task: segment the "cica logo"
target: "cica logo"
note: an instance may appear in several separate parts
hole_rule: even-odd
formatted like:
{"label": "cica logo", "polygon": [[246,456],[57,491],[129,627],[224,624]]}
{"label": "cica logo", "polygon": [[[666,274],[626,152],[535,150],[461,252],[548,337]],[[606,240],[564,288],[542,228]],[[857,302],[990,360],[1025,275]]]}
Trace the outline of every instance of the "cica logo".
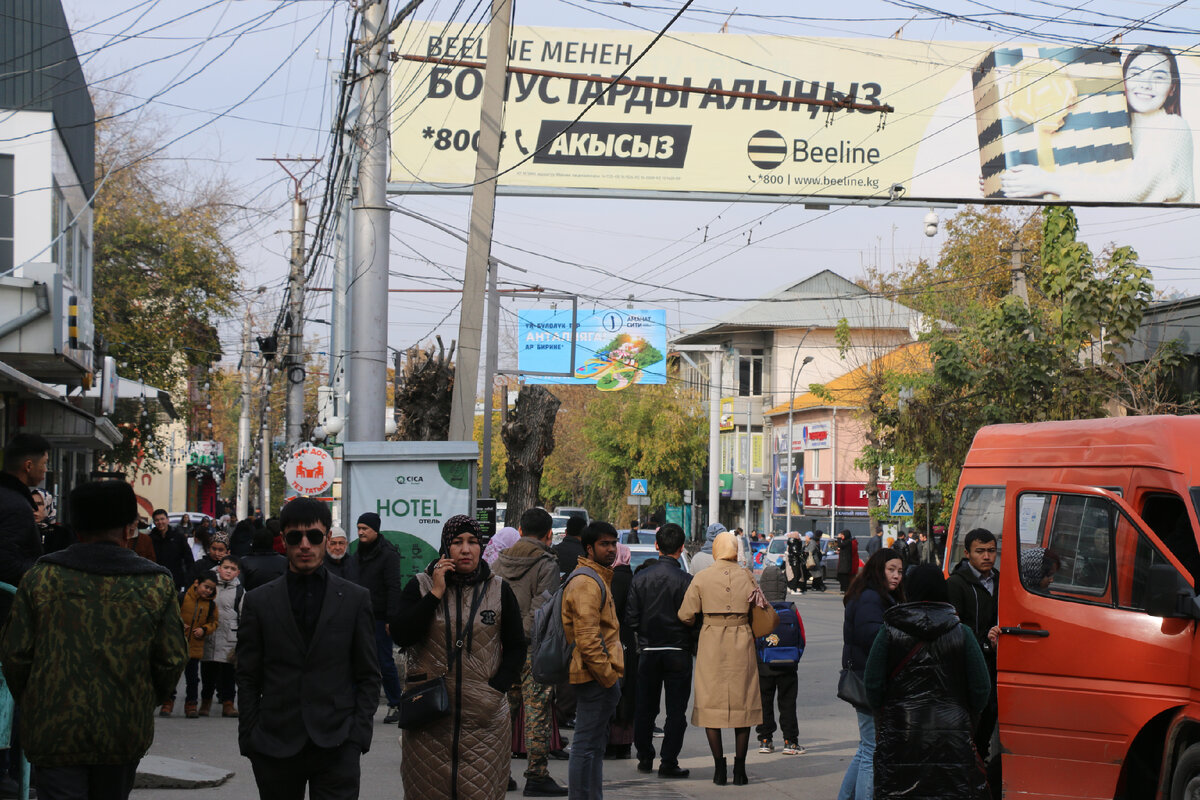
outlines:
{"label": "cica logo", "polygon": [[396,483],[402,485],[423,484],[423,476],[417,475],[398,475],[395,479]]}

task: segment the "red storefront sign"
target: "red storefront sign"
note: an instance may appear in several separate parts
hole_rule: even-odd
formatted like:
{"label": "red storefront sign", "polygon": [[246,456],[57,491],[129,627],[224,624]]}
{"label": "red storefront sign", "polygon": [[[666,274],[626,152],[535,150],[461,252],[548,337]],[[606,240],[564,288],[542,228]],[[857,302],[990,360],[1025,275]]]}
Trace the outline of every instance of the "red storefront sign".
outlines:
{"label": "red storefront sign", "polygon": [[[858,508],[865,509],[868,505],[865,482],[841,482],[836,485],[836,505],[840,508]],[[804,487],[804,508],[829,508],[830,482],[805,482]],[[887,505],[889,484],[881,482],[879,486],[879,504]]]}

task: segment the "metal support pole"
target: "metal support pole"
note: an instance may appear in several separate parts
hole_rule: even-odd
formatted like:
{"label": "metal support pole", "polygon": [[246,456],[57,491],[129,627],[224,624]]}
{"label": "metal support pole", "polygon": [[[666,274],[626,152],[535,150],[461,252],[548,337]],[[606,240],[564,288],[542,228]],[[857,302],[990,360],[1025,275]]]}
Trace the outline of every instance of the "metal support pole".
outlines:
{"label": "metal support pole", "polygon": [[348,323],[348,300],[347,295],[351,248],[351,219],[350,200],[344,200],[339,208],[333,281],[329,367],[332,403],[329,415],[345,418],[346,359]]}
{"label": "metal support pole", "polygon": [[722,352],[710,352],[709,357],[710,366],[709,389],[709,470],[708,493],[709,525],[719,522],[720,480],[720,410]]}
{"label": "metal support pole", "polygon": [[250,464],[252,448],[251,443],[251,418],[252,372],[251,347],[252,329],[250,310],[248,306],[244,319],[242,343],[241,374],[241,404],[238,433],[238,474],[236,512],[239,520],[247,518],[249,511]]}
{"label": "metal support pole", "polygon": [[1029,302],[1023,258],[1024,250],[1015,242],[1010,252],[1011,256],[1012,286],[1012,294],[1020,299],[1027,307]]}
{"label": "metal support pole", "polygon": [[488,275],[487,348],[485,364],[485,381],[482,456],[482,497],[491,498],[491,478],[493,411],[495,390],[495,379],[498,363],[499,302],[497,282],[498,262],[493,258],[490,263]]}
{"label": "metal support pole", "polygon": [[830,494],[830,536],[836,535],[836,508],[837,460],[836,448],[837,444],[836,430],[837,406],[832,408],[832,418],[830,429],[831,471]]}
{"label": "metal support pole", "polygon": [[468,250],[466,260],[458,339],[458,349],[449,428],[449,441],[473,440],[473,420],[478,381],[486,273],[489,264],[495,203],[495,178],[498,168],[507,66],[511,9],[511,0],[492,0],[479,131],[479,143],[472,198]]}
{"label": "metal support pole", "polygon": [[304,416],[304,385],[303,308],[305,282],[305,248],[304,237],[307,209],[307,203],[299,194],[299,185],[293,199],[292,240],[289,281],[290,287],[289,317],[290,321],[287,359],[285,363],[286,395],[286,415],[285,442],[289,449],[295,448],[301,441]]}
{"label": "metal support pole", "polygon": [[363,69],[358,132],[362,144],[358,175],[358,192],[354,212],[354,246],[350,301],[353,310],[349,364],[350,408],[345,439],[355,441],[383,441],[385,424],[388,315],[388,268],[390,216],[386,201],[388,149],[388,48],[386,36],[379,36],[387,22],[388,0],[374,0],[363,7],[362,42],[369,45],[361,59]]}
{"label": "metal support pole", "polygon": [[270,433],[270,390],[272,371],[269,367],[265,372],[263,391],[263,410],[259,435],[260,440],[259,455],[259,478],[260,482],[259,503],[264,519],[270,516],[270,473],[272,457],[272,445]]}
{"label": "metal support pole", "polygon": [[750,515],[751,502],[750,497],[750,478],[753,447],[752,448],[751,405],[751,399],[747,395],[746,404],[746,447],[744,469],[744,481],[745,503],[744,518],[745,532],[747,536],[751,528]]}

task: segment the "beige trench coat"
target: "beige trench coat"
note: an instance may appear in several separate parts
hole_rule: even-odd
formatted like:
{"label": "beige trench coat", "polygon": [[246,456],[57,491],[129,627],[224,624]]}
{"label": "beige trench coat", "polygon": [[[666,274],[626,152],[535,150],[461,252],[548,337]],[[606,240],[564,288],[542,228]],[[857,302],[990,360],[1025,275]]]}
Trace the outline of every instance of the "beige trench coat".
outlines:
{"label": "beige trench coat", "polygon": [[[696,726],[710,728],[735,728],[761,724],[762,712],[754,639],[749,624],[749,598],[757,585],[750,571],[739,566],[736,561],[722,559],[725,534],[720,534],[714,545],[715,562],[697,574],[689,586],[677,617],[685,623],[692,624],[698,615],[703,615],[695,668],[695,691],[691,723]],[[729,541],[730,554],[736,558],[736,542]]]}

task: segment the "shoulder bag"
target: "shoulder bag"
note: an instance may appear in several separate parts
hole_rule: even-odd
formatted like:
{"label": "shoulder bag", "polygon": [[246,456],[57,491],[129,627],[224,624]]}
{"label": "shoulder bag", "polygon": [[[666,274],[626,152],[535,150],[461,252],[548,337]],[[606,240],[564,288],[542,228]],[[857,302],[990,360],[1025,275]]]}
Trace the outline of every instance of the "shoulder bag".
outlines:
{"label": "shoulder bag", "polygon": [[[402,694],[397,709],[399,713],[398,727],[405,730],[415,730],[426,726],[447,715],[450,711],[448,692],[444,675],[408,688]],[[465,638],[469,641],[475,615],[482,600],[482,587],[477,583],[464,635],[462,619],[458,621],[458,635],[452,644],[449,608],[449,590],[443,597],[443,606],[446,636],[447,671],[457,663],[461,665],[462,650]]]}
{"label": "shoulder bag", "polygon": [[837,697],[857,708],[865,711],[870,709],[864,681],[860,674],[852,669],[842,669],[839,676]]}

